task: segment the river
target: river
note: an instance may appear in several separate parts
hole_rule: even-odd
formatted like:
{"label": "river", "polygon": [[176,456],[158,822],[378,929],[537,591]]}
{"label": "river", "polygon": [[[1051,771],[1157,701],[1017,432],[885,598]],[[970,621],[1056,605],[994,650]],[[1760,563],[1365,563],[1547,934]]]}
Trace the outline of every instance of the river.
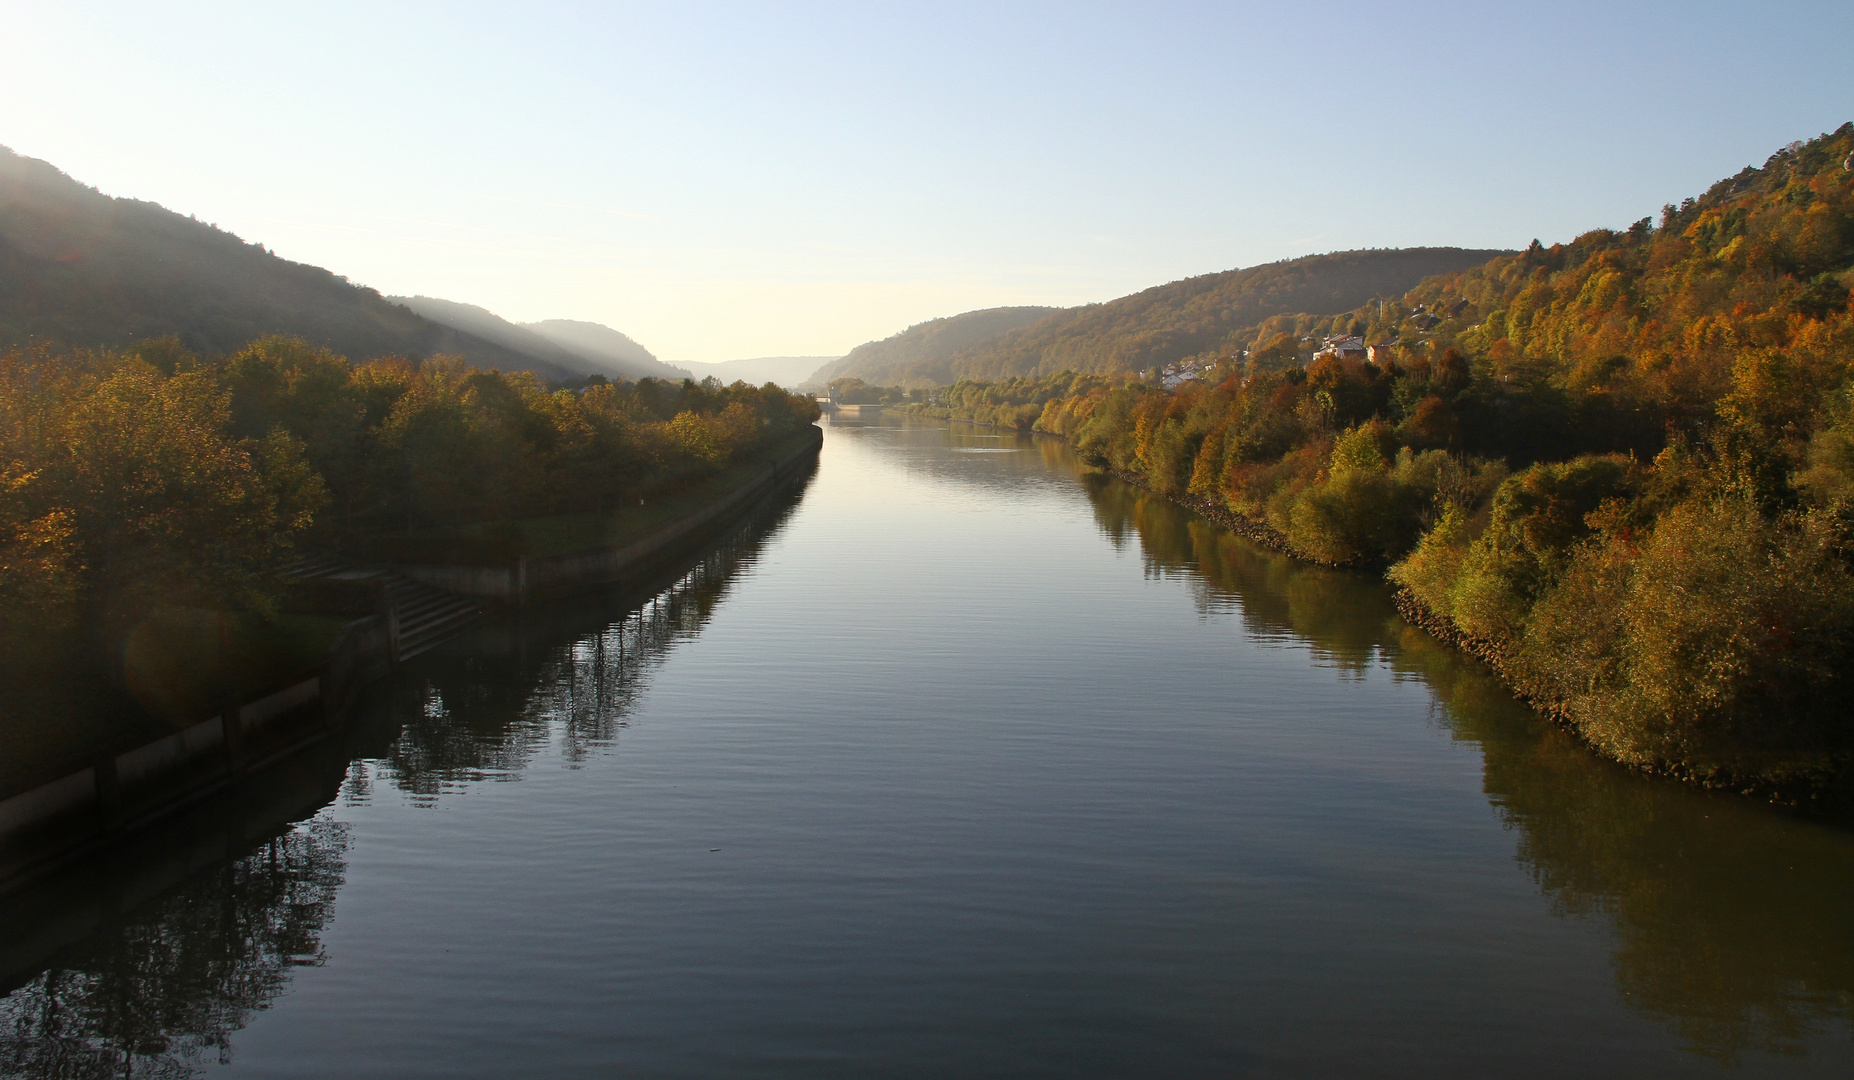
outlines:
{"label": "river", "polygon": [[1400,623],[1380,582],[1287,561],[1127,484],[1084,472],[1062,444],[954,424],[877,418],[830,423],[816,476],[691,564],[642,591],[590,596],[486,627],[412,663],[372,694],[343,745],[328,748],[0,906],[0,1076],[503,1077],[1854,1076],[1854,832],[1734,797],[1705,794],[1608,766],[1516,704],[1476,666]]}

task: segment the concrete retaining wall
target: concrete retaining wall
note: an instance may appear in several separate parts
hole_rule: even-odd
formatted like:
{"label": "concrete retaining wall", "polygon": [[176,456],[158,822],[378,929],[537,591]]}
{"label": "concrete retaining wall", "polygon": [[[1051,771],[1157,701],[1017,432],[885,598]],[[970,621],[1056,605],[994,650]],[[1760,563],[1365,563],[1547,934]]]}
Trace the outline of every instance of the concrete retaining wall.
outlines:
{"label": "concrete retaining wall", "polygon": [[[149,823],[207,797],[246,774],[266,767],[337,731],[364,684],[385,675],[397,661],[393,630],[384,616],[356,620],[345,628],[318,670],[296,683],[138,747],[100,755],[89,765],[0,800],[0,892],[15,888]],[[537,560],[506,569],[432,566],[396,567],[402,573],[454,591],[517,603],[613,580],[692,537],[734,509],[747,505],[788,477],[818,449],[823,432],[813,429],[817,435],[714,503],[625,547]]]}
{"label": "concrete retaining wall", "polygon": [[299,682],[140,746],[99,756],[89,765],[0,801],[0,890],[10,889],[142,825],[207,796],[240,777],[321,738],[334,729],[364,682],[391,668],[378,616],[356,621],[343,631],[318,671]]}

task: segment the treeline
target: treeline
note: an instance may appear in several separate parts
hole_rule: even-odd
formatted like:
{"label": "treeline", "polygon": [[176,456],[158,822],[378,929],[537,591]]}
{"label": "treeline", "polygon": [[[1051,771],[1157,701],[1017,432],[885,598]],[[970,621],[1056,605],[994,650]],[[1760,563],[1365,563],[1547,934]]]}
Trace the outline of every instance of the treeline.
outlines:
{"label": "treeline", "polygon": [[121,627],[157,605],[268,610],[279,563],[304,546],[333,545],[346,533],[428,529],[541,515],[607,511],[638,496],[702,480],[817,419],[816,403],[773,387],[592,379],[581,389],[550,390],[531,374],[478,369],[445,357],[416,364],[392,357],[357,363],[294,339],[271,336],[224,357],[199,358],[170,337],[117,352],[62,353],[46,348],[0,353],[0,617],[11,631],[27,631],[87,614],[98,627]]}
{"label": "treeline", "polygon": [[[1851,775],[1854,729],[1847,672],[1854,669],[1854,215],[1854,125],[1843,126],[1622,232],[1600,230],[1426,282],[1402,298],[1333,317],[1284,316],[1238,372],[1166,393],[1137,378],[1053,377],[951,388],[944,398],[959,416],[1032,426],[1070,439],[1091,462],[1139,477],[1159,491],[1210,501],[1270,527],[1287,548],[1323,563],[1384,566],[1426,613],[1490,653],[1517,688],[1616,759],[1709,781],[1801,789]],[[1388,363],[1327,355],[1303,365],[1297,356],[1304,331],[1353,332],[1392,348]]]}
{"label": "treeline", "polygon": [[1033,430],[1049,402],[1084,397],[1094,392],[1138,381],[1131,376],[1106,376],[1079,374],[1065,371],[1046,377],[1022,376],[991,382],[980,380],[963,380],[934,392],[932,405],[924,411],[938,415],[1024,431]]}
{"label": "treeline", "polygon": [[912,391],[900,386],[881,386],[868,384],[862,379],[851,377],[832,379],[827,388],[832,401],[845,405],[888,405],[927,401],[927,393],[919,388]]}

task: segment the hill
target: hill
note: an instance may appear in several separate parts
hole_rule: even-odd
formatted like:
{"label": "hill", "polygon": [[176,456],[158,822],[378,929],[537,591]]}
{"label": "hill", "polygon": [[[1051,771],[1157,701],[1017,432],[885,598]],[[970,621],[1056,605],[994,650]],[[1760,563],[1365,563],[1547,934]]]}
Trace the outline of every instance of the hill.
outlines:
{"label": "hill", "polygon": [[863,344],[839,360],[817,370],[810,382],[823,383],[839,377],[856,377],[878,385],[937,383],[953,381],[946,374],[953,357],[1015,329],[1029,325],[1063,310],[1046,307],[1003,307],[974,311],[917,324],[888,338]]}
{"label": "hill", "polygon": [[635,370],[658,377],[679,380],[689,375],[684,370],[663,363],[641,345],[623,333],[598,323],[571,320],[556,319],[525,324],[521,327],[567,350],[618,370]]}
{"label": "hill", "polygon": [[1523,697],[1567,724],[1600,752],[1633,766],[1798,801],[1854,803],[1854,281],[1854,122],[1771,157],[1620,231],[1602,228],[1427,279],[1406,293],[1333,314],[1282,314],[1263,321],[1247,361],[1227,353],[1195,379],[1155,380],[1066,373],[955,385],[941,395],[946,413],[1066,436],[1086,459],[1205,508],[1248,533],[1320,562],[1389,567],[1405,616],[1490,660]]}
{"label": "hill", "polygon": [[1146,369],[1195,356],[1248,347],[1264,319],[1295,311],[1328,314],[1349,311],[1377,297],[1399,296],[1429,276],[1466,270],[1507,252],[1450,248],[1416,248],[1338,252],[1188,278],[1104,303],[1066,309],[994,309],[998,312],[1043,312],[1041,317],[1015,322],[1000,318],[990,333],[972,335],[949,348],[939,325],[982,327],[986,321],[960,322],[995,312],[980,312],[920,325],[892,338],[858,348],[832,369],[827,377],[854,376],[873,384],[947,384],[963,379],[993,379],[1058,372],[1107,373]]}
{"label": "hill", "polygon": [[792,388],[809,383],[820,367],[834,362],[841,358],[832,356],[789,356],[749,358],[718,362],[681,362],[680,366],[687,368],[698,380],[713,376],[726,385],[738,380],[757,385],[770,381],[783,387]]}
{"label": "hill", "polygon": [[1052,373],[1063,370],[1092,373],[1143,370],[1202,354],[1247,347],[1261,321],[1284,312],[1333,313],[1349,311],[1377,297],[1398,296],[1426,278],[1478,266],[1505,252],[1451,247],[1351,251],[1312,256],[1185,279],[1105,303],[1067,310],[954,358],[950,374],[965,378]]}
{"label": "hill", "polygon": [[390,297],[389,299],[428,319],[568,370],[632,379],[648,377],[682,380],[688,372],[661,362],[630,338],[597,324],[562,323],[562,325],[592,327],[614,336],[626,345],[615,350],[573,345],[538,332],[535,327],[551,324],[517,325],[479,306],[428,297]]}
{"label": "hill", "polygon": [[0,347],[36,339],[68,347],[121,346],[145,338],[174,334],[188,347],[201,353],[227,353],[266,333],[290,334],[355,358],[457,354],[478,365],[531,371],[556,380],[584,373],[554,359],[533,356],[431,320],[318,267],[287,261],[230,233],[148,202],[107,196],[81,184],[45,162],[0,147]]}

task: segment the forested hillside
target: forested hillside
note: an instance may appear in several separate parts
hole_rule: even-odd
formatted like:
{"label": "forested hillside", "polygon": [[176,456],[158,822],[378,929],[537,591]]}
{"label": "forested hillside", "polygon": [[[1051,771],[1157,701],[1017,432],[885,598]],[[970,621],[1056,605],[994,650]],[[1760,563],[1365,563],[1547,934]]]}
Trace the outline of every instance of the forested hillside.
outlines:
{"label": "forested hillside", "polygon": [[0,148],[0,348],[36,340],[68,347],[120,347],[145,338],[175,335],[192,350],[225,354],[264,334],[287,333],[355,357],[459,355],[476,364],[564,379],[596,369],[532,356],[428,320],[318,267],[289,262],[224,231],[147,202],[109,197],[76,182],[49,164]]}
{"label": "forested hillside", "polygon": [[1032,306],[985,309],[921,323],[881,341],[865,343],[839,359],[818,369],[808,382],[824,385],[839,377],[855,377],[872,384],[936,385],[951,382],[951,360],[960,354],[1010,331],[1033,323],[1062,309]]}
{"label": "forested hillside", "polygon": [[944,385],[963,379],[991,379],[1058,372],[1113,373],[1138,370],[1247,347],[1268,317],[1300,311],[1327,315],[1349,311],[1374,298],[1399,296],[1427,277],[1478,266],[1502,252],[1451,248],[1345,251],[1190,278],[1155,287],[1109,302],[1068,309],[996,309],[923,324],[889,339],[860,347],[821,374],[823,380],[850,375],[874,384]]}
{"label": "forested hillside", "polygon": [[[1208,379],[1167,392],[1140,380],[1069,374],[953,387],[944,397],[955,413],[1062,434],[1094,462],[1263,526],[1292,551],[1327,563],[1390,566],[1417,619],[1474,643],[1521,691],[1616,759],[1707,781],[1805,793],[1854,780],[1854,368],[1854,123],[1773,157],[1620,232],[1602,229],[1427,280],[1397,300],[1330,315],[1281,316],[1261,328],[1246,363],[1229,354]],[[1353,332],[1391,348],[1382,363],[1333,354],[1302,364],[1300,335]]]}
{"label": "forested hillside", "polygon": [[1066,310],[953,358],[949,371],[957,378],[990,378],[1069,371],[1093,373],[1136,371],[1247,345],[1264,318],[1286,312],[1327,313],[1349,311],[1377,297],[1397,296],[1429,276],[1463,270],[1486,262],[1501,252],[1450,248],[1342,251],[1181,280],[1102,304]]}

